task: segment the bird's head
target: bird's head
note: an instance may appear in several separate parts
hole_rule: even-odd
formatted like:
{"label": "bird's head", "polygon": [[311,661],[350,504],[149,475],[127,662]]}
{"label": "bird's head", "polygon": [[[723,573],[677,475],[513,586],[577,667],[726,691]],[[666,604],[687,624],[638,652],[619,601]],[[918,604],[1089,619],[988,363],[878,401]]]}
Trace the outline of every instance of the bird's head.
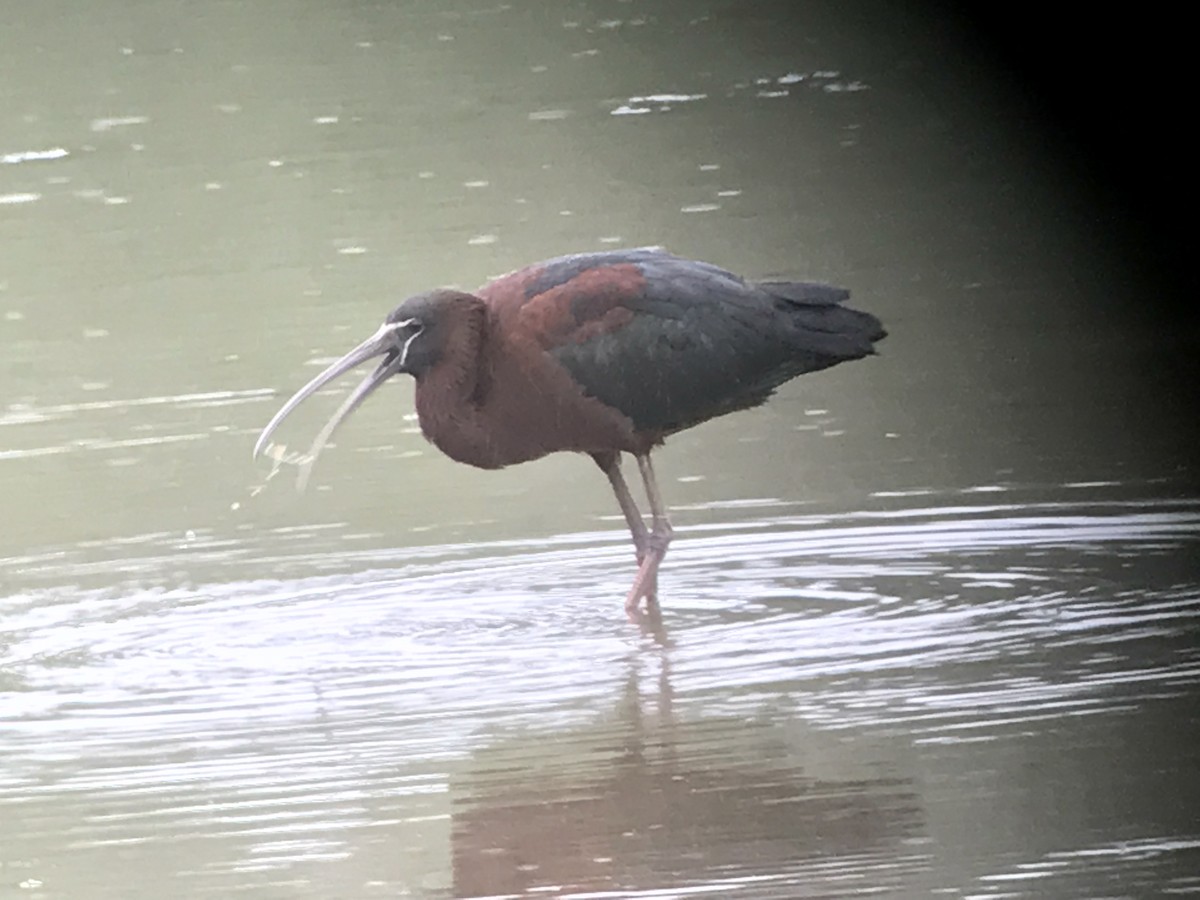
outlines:
{"label": "bird's head", "polygon": [[308,456],[311,463],[341,423],[352,413],[386,380],[398,373],[408,373],[419,379],[441,359],[455,320],[452,310],[466,301],[480,302],[477,297],[448,290],[437,290],[408,298],[392,311],[374,334],[334,362],[296,392],[279,410],[260,434],[254,449],[255,458],[267,447],[269,437],[289,414],[305,400],[332,380],[375,357],[382,357],[374,370],[363,379],[332,416],[315,440]]}

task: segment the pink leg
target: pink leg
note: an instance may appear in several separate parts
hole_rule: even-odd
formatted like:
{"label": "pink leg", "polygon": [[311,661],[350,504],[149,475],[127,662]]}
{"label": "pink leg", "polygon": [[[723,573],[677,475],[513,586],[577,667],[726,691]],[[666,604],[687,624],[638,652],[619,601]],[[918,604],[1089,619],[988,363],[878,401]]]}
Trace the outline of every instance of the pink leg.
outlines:
{"label": "pink leg", "polygon": [[673,534],[673,530],[668,520],[657,484],[649,454],[638,454],[636,456],[651,511],[652,523],[650,532],[646,537],[638,572],[625,603],[627,614],[632,618],[638,618],[641,598],[645,597],[647,613],[657,614],[657,575],[659,566],[667,550]]}
{"label": "pink leg", "polygon": [[621,473],[619,452],[593,454],[594,459],[608,478],[631,533],[639,566],[643,561],[649,536],[640,511],[637,506]]}

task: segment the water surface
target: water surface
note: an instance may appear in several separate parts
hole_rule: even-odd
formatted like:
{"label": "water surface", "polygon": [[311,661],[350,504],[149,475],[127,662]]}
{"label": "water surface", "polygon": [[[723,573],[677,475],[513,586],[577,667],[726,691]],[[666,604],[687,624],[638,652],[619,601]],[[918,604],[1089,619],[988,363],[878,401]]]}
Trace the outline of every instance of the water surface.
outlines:
{"label": "water surface", "polygon": [[[0,498],[0,898],[513,896],[968,897],[1161,896],[1198,890],[1197,704],[1200,499],[1188,430],[1196,408],[1180,366],[1198,347],[1185,322],[1164,330],[1146,294],[1145,271],[1034,135],[938,23],[846,5],[579,2],[574,5],[218,3],[192,9],[117,1],[89,6],[26,4],[0,34]],[[411,384],[388,386],[341,431],[304,495],[248,458],[256,435],[286,394],[369,333],[403,296],[440,284],[475,285],[525,263],[566,252],[658,243],[756,277],[810,277],[843,284],[892,331],[879,356],[790,383],[769,405],[677,435],[656,457],[678,537],[662,570],[663,631],[631,626],[620,607],[634,561],[606,483],[588,460],[565,455],[491,474],[454,465],[424,443],[412,415]],[[280,440],[305,447],[351,378],[290,418]]]}

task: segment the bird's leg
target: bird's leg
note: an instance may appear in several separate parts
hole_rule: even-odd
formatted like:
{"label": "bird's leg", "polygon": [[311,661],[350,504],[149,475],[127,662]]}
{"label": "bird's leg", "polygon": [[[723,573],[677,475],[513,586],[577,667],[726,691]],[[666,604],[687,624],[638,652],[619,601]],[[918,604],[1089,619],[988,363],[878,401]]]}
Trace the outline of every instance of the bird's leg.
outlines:
{"label": "bird's leg", "polygon": [[651,510],[652,522],[651,530],[646,539],[644,552],[635,581],[626,599],[626,612],[636,618],[641,597],[646,597],[648,612],[655,612],[657,605],[657,574],[659,565],[664,557],[672,537],[673,531],[668,519],[657,484],[649,454],[635,454]]}
{"label": "bird's leg", "polygon": [[619,452],[607,452],[592,454],[594,459],[607,477],[609,481],[631,533],[639,566],[644,560],[649,534],[641,514],[621,472]]}

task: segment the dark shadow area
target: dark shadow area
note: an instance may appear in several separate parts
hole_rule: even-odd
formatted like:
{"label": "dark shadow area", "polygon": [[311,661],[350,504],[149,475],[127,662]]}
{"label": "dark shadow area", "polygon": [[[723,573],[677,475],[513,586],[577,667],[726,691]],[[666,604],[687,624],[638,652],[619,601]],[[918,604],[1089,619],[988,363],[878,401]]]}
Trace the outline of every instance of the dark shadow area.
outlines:
{"label": "dark shadow area", "polygon": [[1197,289],[1196,268],[1188,260],[1192,242],[1185,220],[1193,153],[1183,131],[1192,76],[1190,37],[1171,19],[1126,9],[1116,14],[1049,15],[1032,10],[953,2],[925,3],[924,15],[937,20],[959,52],[946,57],[947,73],[957,78],[974,70],[1026,111],[1031,140],[1042,146],[1069,179],[1064,186],[1092,204],[1098,225],[1121,240],[1128,259],[1143,269],[1149,286],[1163,292],[1143,299],[1169,313],[1189,312],[1192,327],[1197,323],[1195,305],[1183,301]]}

